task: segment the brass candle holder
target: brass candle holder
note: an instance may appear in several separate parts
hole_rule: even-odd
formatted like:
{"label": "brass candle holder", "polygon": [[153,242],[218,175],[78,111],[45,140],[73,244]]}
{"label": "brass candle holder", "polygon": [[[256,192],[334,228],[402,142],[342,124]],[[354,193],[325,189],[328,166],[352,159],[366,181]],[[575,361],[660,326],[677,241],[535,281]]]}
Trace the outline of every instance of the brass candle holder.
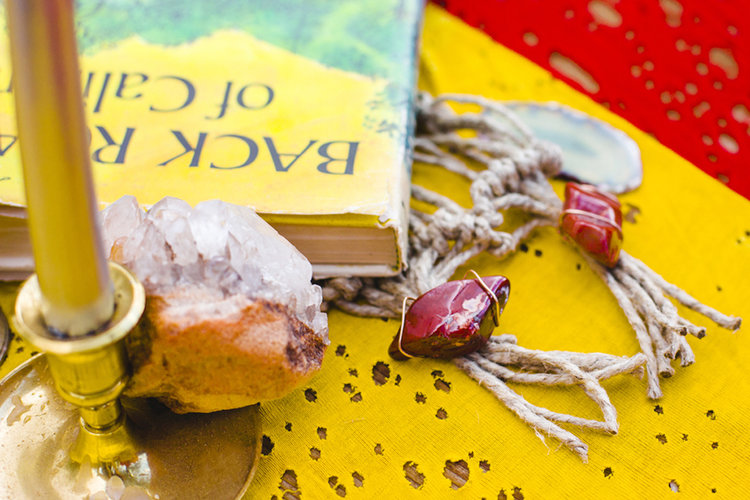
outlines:
{"label": "brass candle holder", "polygon": [[106,465],[136,460],[136,450],[125,428],[125,421],[119,398],[127,383],[129,375],[127,356],[124,343],[125,337],[137,324],[145,308],[145,293],[142,285],[131,273],[121,266],[110,262],[109,267],[115,291],[115,308],[113,317],[100,331],[84,336],[62,338],[50,332],[42,315],[42,297],[36,274],[25,282],[18,294],[15,311],[15,327],[19,334],[28,342],[47,354],[47,363],[56,388],[61,397],[79,408],[81,416],[81,428],[71,452],[71,459],[76,462]]}
{"label": "brass candle holder", "polygon": [[130,376],[126,345],[127,334],[137,327],[146,303],[144,288],[130,272],[115,263],[107,264],[100,237],[81,94],[73,18],[73,0],[6,0],[19,140],[23,162],[29,225],[37,273],[20,288],[15,311],[15,328],[26,341],[45,353],[20,366],[0,383],[0,498],[118,498],[129,488],[128,498],[182,499],[187,498],[234,498],[244,494],[259,458],[260,429],[257,406],[209,414],[176,415],[152,400],[130,401],[121,397]]}
{"label": "brass candle holder", "polygon": [[206,414],[176,415],[155,401],[121,398],[129,377],[126,343],[128,333],[138,326],[145,303],[144,289],[135,277],[121,266],[110,262],[109,267],[115,290],[115,312],[111,320],[99,331],[85,336],[62,338],[47,329],[41,310],[41,293],[35,275],[26,281],[19,290],[13,324],[17,332],[27,341],[46,354],[34,357],[9,374],[0,385],[0,498],[18,499],[57,498],[83,498],[112,489],[128,489],[139,498],[170,499],[197,498],[240,498],[249,485],[260,457],[261,430],[257,406]]}

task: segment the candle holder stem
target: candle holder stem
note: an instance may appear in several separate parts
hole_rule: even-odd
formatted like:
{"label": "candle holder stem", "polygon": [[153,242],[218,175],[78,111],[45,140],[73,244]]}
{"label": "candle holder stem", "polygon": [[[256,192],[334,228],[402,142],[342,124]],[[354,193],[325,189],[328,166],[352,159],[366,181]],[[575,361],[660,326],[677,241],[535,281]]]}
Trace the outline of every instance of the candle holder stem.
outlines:
{"label": "candle holder stem", "polygon": [[[137,451],[127,427],[125,417],[118,399],[107,405],[91,408],[81,408],[81,428],[77,438],[70,451],[70,459],[78,463],[100,464],[106,467],[116,466],[120,464],[137,460]],[[92,427],[89,412],[98,412],[116,408],[116,418],[107,425],[102,427]]]}

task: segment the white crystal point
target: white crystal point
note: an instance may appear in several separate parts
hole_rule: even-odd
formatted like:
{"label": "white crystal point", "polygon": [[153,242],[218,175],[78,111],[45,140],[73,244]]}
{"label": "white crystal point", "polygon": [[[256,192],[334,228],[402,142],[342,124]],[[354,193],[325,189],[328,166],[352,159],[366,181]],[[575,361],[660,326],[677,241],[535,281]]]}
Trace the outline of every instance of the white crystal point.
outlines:
{"label": "white crystal point", "polygon": [[144,212],[138,204],[134,196],[126,195],[121,198],[115,203],[108,206],[100,215],[101,222],[103,229],[103,236],[105,251],[110,251],[116,241],[131,234],[136,227],[142,222],[145,216]]}
{"label": "white crystal point", "polygon": [[[216,200],[203,202],[192,208],[185,201],[165,197],[145,213],[134,198],[126,195],[102,212],[105,243],[112,259],[124,265],[136,274],[146,288],[148,299],[146,316],[138,332],[128,340],[134,367],[134,375],[129,388],[129,395],[159,397],[176,411],[211,411],[241,406],[281,396],[319,368],[325,346],[329,344],[326,315],[321,310],[322,290],[312,283],[312,266],[300,252],[250,209]],[[221,384],[211,374],[199,372],[203,368],[220,371]],[[187,379],[180,371],[193,374],[194,379]]]}

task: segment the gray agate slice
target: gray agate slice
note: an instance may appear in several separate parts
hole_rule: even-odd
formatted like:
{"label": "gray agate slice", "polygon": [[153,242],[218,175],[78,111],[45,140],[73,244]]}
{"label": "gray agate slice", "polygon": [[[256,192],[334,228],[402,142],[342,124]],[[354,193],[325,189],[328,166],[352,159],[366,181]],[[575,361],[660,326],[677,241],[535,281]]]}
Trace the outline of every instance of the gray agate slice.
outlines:
{"label": "gray agate slice", "polygon": [[614,193],[623,193],[636,189],[642,182],[643,173],[640,150],[635,141],[623,132],[602,121],[582,112],[555,102],[545,103],[512,101],[503,103],[523,121],[538,138],[555,143],[561,147],[563,154],[563,167],[559,176],[565,178],[594,185]]}

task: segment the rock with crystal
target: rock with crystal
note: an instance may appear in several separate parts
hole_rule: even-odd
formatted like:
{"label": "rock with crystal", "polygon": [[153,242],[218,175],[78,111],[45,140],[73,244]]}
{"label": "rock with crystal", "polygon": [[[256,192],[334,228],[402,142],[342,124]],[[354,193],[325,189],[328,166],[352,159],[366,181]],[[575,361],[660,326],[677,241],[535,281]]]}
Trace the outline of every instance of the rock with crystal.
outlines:
{"label": "rock with crystal", "polygon": [[573,183],[566,183],[565,200],[560,225],[562,233],[595,259],[609,267],[615,266],[619,258],[619,254],[623,239],[622,234],[622,218],[620,202],[613,196],[592,186]]}
{"label": "rock with crystal", "polygon": [[308,379],[319,369],[328,340],[326,315],[320,311],[322,296],[320,287],[311,284],[312,270],[310,263],[287,241],[250,209],[218,201],[202,202],[194,208],[176,198],[164,198],[145,213],[129,195],[109,206],[102,214],[105,244],[111,258],[132,270],[144,285],[147,295],[146,311],[138,329],[129,335],[126,343],[134,371],[125,395],[136,397],[156,397],[176,412],[206,412],[240,407],[280,397]]}
{"label": "rock with crystal", "polygon": [[403,360],[413,356],[449,359],[471,353],[485,345],[495,327],[509,296],[510,286],[508,279],[502,276],[481,277],[484,287],[475,279],[467,279],[447,282],[426,292],[414,301],[405,314],[402,328],[393,341],[388,352],[394,359]]}

